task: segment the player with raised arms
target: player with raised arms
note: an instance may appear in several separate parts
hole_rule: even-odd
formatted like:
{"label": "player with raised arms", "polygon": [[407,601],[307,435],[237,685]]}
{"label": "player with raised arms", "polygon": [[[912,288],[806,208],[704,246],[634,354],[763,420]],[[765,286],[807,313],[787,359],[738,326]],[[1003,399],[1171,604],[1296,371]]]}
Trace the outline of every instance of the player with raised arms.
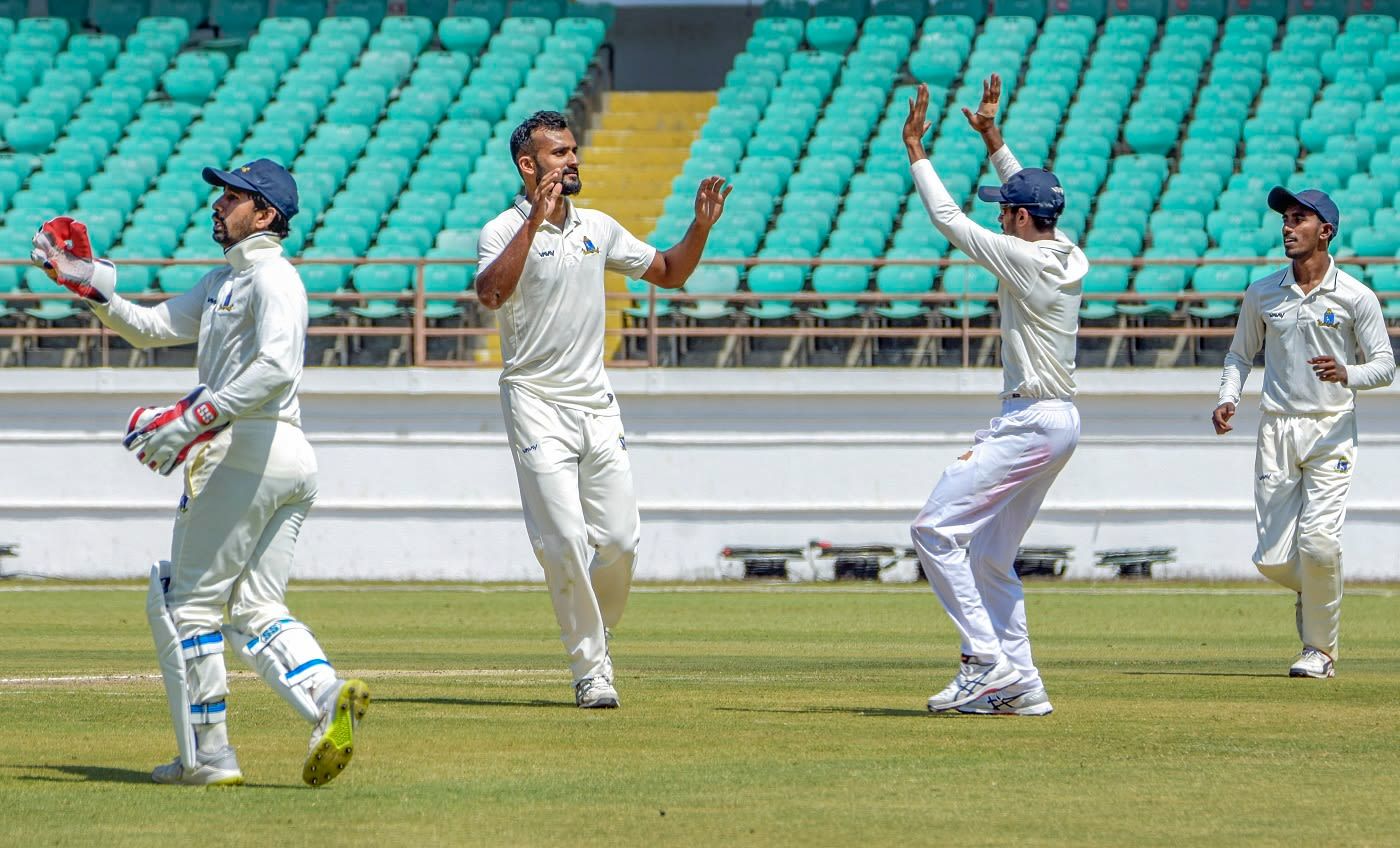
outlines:
{"label": "player with raised arms", "polygon": [[979,199],[1001,204],[999,234],[971,222],[945,187],[922,148],[927,130],[928,88],[920,84],[902,132],[917,189],[934,224],[950,243],[997,277],[1004,380],[1001,415],[976,434],[973,447],[946,468],[910,531],[929,582],[961,635],[961,668],[950,684],[928,700],[928,710],[994,714],[1048,715],[1053,709],[1031,654],[1023,589],[1013,564],[1018,547],[1050,487],[1076,447],[1080,431],[1074,374],[1082,280],[1090,266],[1084,254],[1055,224],[1066,200],[1056,175],[1041,169],[1023,169],[1005,144],[995,122],[1002,82],[995,73],[985,81],[978,111],[962,110],[972,127],[979,132],[1003,185],[978,189]]}
{"label": "player with raised arms", "polygon": [[567,199],[581,190],[577,143],[563,115],[545,111],[529,116],[511,135],[511,155],[525,186],[523,194],[481,230],[476,288],[483,306],[498,311],[502,352],[501,399],[520,490],[527,533],[545,575],[573,678],[576,705],[585,709],[619,706],[607,638],[624,613],[640,537],[640,523],[619,406],[603,366],[605,317],[604,271],[616,271],[667,289],[681,288],[694,270],[730,191],[719,176],[702,180],[695,199],[695,219],[680,243],[663,252],[641,242],[605,213],[576,206]]}
{"label": "player with raised arms", "polygon": [[261,158],[231,171],[204,168],[203,180],[223,190],[213,205],[213,239],[223,247],[227,264],[207,273],[192,289],[152,306],[138,306],[115,293],[116,269],[110,262],[94,258],[85,225],[65,216],[48,221],[34,238],[33,260],[57,282],[84,299],[102,322],[139,349],[196,342],[199,385],[171,406],[136,409],[128,420],[123,444],[143,466],[165,476],[183,466],[184,488],[175,521],[170,558],[151,568],[147,608],[178,745],[178,757],[151,773],[157,784],[241,785],[243,776],[227,732],[225,642],[313,727],[303,780],[315,786],[335,778],[353,757],[356,725],[366,711],[370,696],[364,682],[339,678],[309,628],[291,615],[284,601],[297,536],[317,495],[317,462],[302,430],[298,395],[308,317],[306,292],[296,271],[283,255],[282,241],[299,206],[295,180],[281,165]]}

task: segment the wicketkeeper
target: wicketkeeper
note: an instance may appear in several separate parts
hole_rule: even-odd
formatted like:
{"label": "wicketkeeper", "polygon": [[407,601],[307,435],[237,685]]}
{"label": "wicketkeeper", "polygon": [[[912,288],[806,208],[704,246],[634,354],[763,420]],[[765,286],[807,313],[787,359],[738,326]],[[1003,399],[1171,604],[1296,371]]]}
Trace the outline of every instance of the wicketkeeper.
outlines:
{"label": "wicketkeeper", "polygon": [[315,786],[335,778],[352,758],[356,725],[367,709],[370,694],[362,680],[340,680],[308,626],[292,616],[283,602],[297,536],[317,493],[317,463],[301,428],[298,395],[307,322],[307,297],[297,272],[284,257],[281,242],[299,205],[294,179],[281,165],[261,158],[229,172],[205,167],[203,180],[224,190],[213,206],[213,239],[224,247],[227,265],[207,273],[193,289],[151,307],[136,305],[115,294],[116,268],[106,260],[94,259],[85,225],[65,216],[48,221],[34,238],[33,260],[57,282],[87,301],[99,319],[138,349],[196,342],[199,385],[171,406],[136,408],[126,425],[124,445],[142,465],[165,476],[180,468],[184,478],[169,558],[151,567],[147,608],[178,744],[179,756],[151,773],[157,784],[240,785],[244,779],[227,736],[225,642],[314,728],[302,779]]}

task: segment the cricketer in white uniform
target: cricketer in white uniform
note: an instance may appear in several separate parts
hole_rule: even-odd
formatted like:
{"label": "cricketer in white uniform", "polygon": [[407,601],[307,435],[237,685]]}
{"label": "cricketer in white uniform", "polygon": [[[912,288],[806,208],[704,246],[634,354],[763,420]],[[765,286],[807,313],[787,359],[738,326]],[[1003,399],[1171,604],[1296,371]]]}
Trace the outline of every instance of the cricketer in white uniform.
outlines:
{"label": "cricketer in white uniform", "polygon": [[586,708],[618,706],[607,639],[622,616],[630,588],[640,534],[640,523],[619,407],[603,365],[605,317],[604,271],[616,271],[667,288],[679,288],[693,272],[729,191],[718,176],[701,181],[695,205],[696,218],[681,242],[662,252],[638,240],[604,212],[577,207],[564,198],[581,190],[577,144],[562,114],[542,111],[525,120],[512,134],[510,150],[526,187],[523,195],[481,230],[476,289],[484,306],[498,311],[502,354],[501,399],[519,484],[527,532],[544,572],[573,676],[576,705]]}
{"label": "cricketer in white uniform", "polygon": [[1303,650],[1288,672],[1292,677],[1327,678],[1335,675],[1343,584],[1340,539],[1347,495],[1356,464],[1357,432],[1354,408],[1356,391],[1390,385],[1396,372],[1393,352],[1377,296],[1362,283],[1337,267],[1328,250],[1339,229],[1339,209],[1323,191],[1305,190],[1295,194],[1276,186],[1267,197],[1270,208],[1281,214],[1285,253],[1292,264],[1251,284],[1246,291],[1231,348],[1226,356],[1213,423],[1217,434],[1227,433],[1256,354],[1263,348],[1265,365],[1255,468],[1255,506],[1258,543],[1253,559],[1261,574],[1296,593],[1295,620]]}
{"label": "cricketer in white uniform", "polygon": [[976,434],[974,446],[945,470],[911,529],[914,544],[930,584],[961,635],[961,668],[951,683],[928,700],[928,710],[990,714],[1047,715],[1053,710],[1031,653],[1022,585],[1013,565],[1017,551],[1049,488],[1077,446],[1080,430],[1074,376],[1081,282],[1089,267],[1086,257],[1054,224],[1064,207],[1064,193],[1053,173],[1038,169],[1023,169],[1004,144],[994,122],[1002,84],[995,74],[986,81],[979,111],[962,110],[984,141],[1003,186],[978,189],[981,200],[1000,202],[1002,234],[972,223],[946,189],[923,150],[928,100],[927,87],[920,85],[903,132],[917,189],[935,226],[957,248],[998,277],[1004,385],[1001,415]]}
{"label": "cricketer in white uniform", "polygon": [[296,538],[317,494],[317,463],[301,428],[298,396],[307,324],[307,298],[298,274],[283,255],[281,240],[298,208],[295,181],[282,166],[262,158],[229,172],[205,168],[204,180],[225,190],[213,205],[213,238],[224,247],[227,265],[207,273],[193,289],[148,308],[114,294],[116,270],[110,262],[94,259],[84,225],[69,218],[54,218],[35,237],[33,259],[58,282],[87,300],[100,320],[138,348],[197,343],[199,386],[171,407],[137,408],[128,422],[124,445],[144,465],[166,476],[183,464],[184,488],[175,521],[170,559],[152,567],[147,607],[180,752],[173,762],[156,768],[151,777],[160,784],[237,785],[244,780],[226,730],[225,641],[314,728],[302,778],[314,786],[335,778],[353,756],[354,730],[370,699],[362,680],[340,680],[309,628],[291,615],[284,602]]}

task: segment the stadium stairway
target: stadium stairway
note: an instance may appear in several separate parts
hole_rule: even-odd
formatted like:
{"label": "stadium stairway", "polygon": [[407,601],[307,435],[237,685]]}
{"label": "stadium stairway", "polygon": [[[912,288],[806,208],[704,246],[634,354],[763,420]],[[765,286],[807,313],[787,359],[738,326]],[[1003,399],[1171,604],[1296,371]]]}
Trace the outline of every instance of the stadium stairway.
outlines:
{"label": "stadium stairway", "polygon": [[[597,113],[581,155],[584,190],[578,199],[579,205],[605,211],[640,239],[652,232],[671,191],[672,180],[679,174],[715,100],[714,92],[609,92],[605,97],[604,109]],[[609,303],[608,327],[621,327],[623,300]],[[619,274],[607,275],[608,292],[627,292],[629,282]],[[609,337],[607,355],[612,356],[621,339]]]}

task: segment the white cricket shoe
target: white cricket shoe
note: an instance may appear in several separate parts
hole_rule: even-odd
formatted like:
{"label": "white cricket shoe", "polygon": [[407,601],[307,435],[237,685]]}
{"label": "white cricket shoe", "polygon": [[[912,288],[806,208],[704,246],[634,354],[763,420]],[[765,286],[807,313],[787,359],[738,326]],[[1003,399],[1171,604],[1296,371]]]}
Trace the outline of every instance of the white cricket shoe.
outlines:
{"label": "white cricket shoe", "polygon": [[582,679],[574,684],[577,707],[588,709],[605,708],[615,708],[619,706],[618,694],[611,681],[601,675]]}
{"label": "white cricket shoe", "polygon": [[1293,678],[1312,678],[1323,679],[1335,677],[1334,663],[1330,656],[1321,650],[1306,646],[1299,657],[1289,669],[1289,676]]}
{"label": "white cricket shoe", "polygon": [[318,786],[330,782],[342,772],[353,756],[355,745],[354,735],[359,723],[365,716],[370,700],[369,689],[362,679],[338,680],[322,707],[322,715],[311,736],[310,748],[303,770],[303,781],[309,785]]}
{"label": "white cricket shoe", "polygon": [[1037,688],[1016,694],[992,693],[956,709],[965,714],[989,715],[1045,716],[1053,712],[1053,707],[1044,688]]}
{"label": "white cricket shoe", "polygon": [[981,663],[963,654],[960,672],[942,691],[928,699],[927,706],[929,711],[936,712],[954,709],[974,701],[983,696],[1003,689],[1019,681],[1021,675],[1004,655],[995,663]]}
{"label": "white cricket shoe", "polygon": [[158,766],[151,772],[151,778],[156,784],[199,786],[224,786],[243,785],[244,778],[237,762],[234,749],[227,746],[204,759],[203,754],[194,769],[187,771],[178,755],[171,763]]}

